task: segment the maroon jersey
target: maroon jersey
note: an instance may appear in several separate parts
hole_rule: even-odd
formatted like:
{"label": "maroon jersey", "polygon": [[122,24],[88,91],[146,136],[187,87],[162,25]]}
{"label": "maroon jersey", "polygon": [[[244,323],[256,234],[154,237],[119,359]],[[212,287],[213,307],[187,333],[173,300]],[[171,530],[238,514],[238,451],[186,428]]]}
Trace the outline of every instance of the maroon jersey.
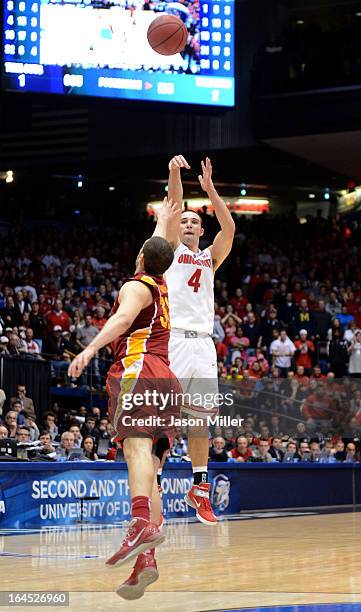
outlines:
{"label": "maroon jersey", "polygon": [[[153,297],[153,302],[141,311],[126,332],[113,341],[112,346],[114,353],[115,364],[122,361],[123,365],[126,369],[130,368],[144,354],[154,354],[163,359],[168,363],[168,348],[170,329],[168,291],[164,278],[152,276],[145,273],[139,273],[127,281],[138,281],[148,286],[151,290]],[[112,315],[116,312],[120,304],[117,298],[112,309]]]}

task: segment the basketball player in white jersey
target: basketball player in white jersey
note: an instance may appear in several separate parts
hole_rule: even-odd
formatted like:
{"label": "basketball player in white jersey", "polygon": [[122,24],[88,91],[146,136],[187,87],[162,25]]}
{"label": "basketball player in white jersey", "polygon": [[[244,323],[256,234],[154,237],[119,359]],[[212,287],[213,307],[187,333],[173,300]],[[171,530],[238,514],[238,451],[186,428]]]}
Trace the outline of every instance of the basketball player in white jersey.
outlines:
{"label": "basketball player in white jersey", "polygon": [[[212,245],[202,251],[199,248],[199,241],[204,232],[200,216],[194,211],[180,211],[173,223],[168,225],[166,238],[174,248],[175,254],[173,262],[165,275],[169,294],[171,331],[169,346],[170,367],[181,383],[185,394],[214,394],[218,393],[217,374],[217,357],[212,337],[214,321],[214,273],[231,251],[235,229],[235,225],[231,215],[224,202],[219,196],[212,181],[212,166],[208,157],[202,164],[202,174],[198,177],[202,189],[207,193],[221,228]],[[204,419],[203,427],[188,427],[189,454],[192,460],[194,483],[186,498],[187,504],[194,508],[198,519],[205,524],[214,525],[217,521],[209,501],[208,464],[209,443],[208,438],[208,427],[205,417],[219,412],[214,406],[185,405],[183,411],[192,417]],[[169,169],[168,198],[180,203],[183,199],[183,189],[181,179],[181,168],[191,168],[183,156],[177,155],[170,160]],[[160,235],[158,224],[154,234]]]}

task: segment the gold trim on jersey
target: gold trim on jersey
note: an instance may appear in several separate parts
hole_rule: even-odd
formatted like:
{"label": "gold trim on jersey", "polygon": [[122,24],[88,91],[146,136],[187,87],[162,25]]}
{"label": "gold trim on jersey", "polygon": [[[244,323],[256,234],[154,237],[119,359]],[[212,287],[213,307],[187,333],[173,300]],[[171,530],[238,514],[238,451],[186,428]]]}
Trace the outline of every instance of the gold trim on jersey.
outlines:
{"label": "gold trim on jersey", "polygon": [[137,330],[131,333],[127,339],[127,344],[126,355],[122,360],[125,370],[132,367],[134,361],[136,361],[140,354],[146,353],[146,343],[150,335],[151,327],[150,327]]}
{"label": "gold trim on jersey", "polygon": [[115,412],[113,421],[113,425],[116,430],[117,424],[123,410],[123,397],[128,394],[132,393],[137,382],[141,371],[143,366],[144,357],[144,353],[139,354],[131,356],[132,360],[128,368],[123,371],[120,381],[120,391],[117,400],[117,404]]}
{"label": "gold trim on jersey", "polygon": [[[142,369],[145,355],[147,351],[146,346],[147,341],[151,335],[153,325],[157,315],[157,303],[154,299],[154,313],[149,327],[136,330],[129,335],[127,339],[127,344],[126,353],[124,357],[121,361],[124,368],[120,382],[120,391],[117,400],[117,405],[113,421],[114,430],[117,428],[117,424],[122,412],[122,399],[125,394],[131,394],[136,384]],[[154,282],[152,278],[150,280]]]}
{"label": "gold trim on jersey", "polygon": [[169,292],[168,291],[166,284],[165,285],[163,278],[161,282],[162,283],[157,283],[153,278],[146,275],[143,275],[139,280],[158,288],[158,289],[161,294],[165,294]]}
{"label": "gold trim on jersey", "polygon": [[143,275],[139,280],[144,282],[153,286],[158,286],[156,282],[153,278],[149,277],[150,276]]}

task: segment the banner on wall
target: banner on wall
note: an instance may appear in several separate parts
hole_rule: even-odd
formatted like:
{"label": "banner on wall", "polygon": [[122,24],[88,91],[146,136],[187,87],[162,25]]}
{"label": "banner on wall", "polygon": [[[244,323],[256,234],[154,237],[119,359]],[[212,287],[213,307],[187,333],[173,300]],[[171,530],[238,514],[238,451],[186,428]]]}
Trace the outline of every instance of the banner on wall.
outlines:
{"label": "banner on wall", "polygon": [[[94,468],[88,468],[87,464],[55,464],[51,467],[34,464],[16,464],[0,466],[0,528],[36,528],[44,526],[72,525],[82,521],[90,523],[110,524],[130,520],[130,492],[125,464],[93,464]],[[350,505],[359,503],[361,484],[361,464],[332,464],[328,465],[306,463],[293,465],[285,464],[210,464],[209,471],[211,502],[216,514],[236,514],[242,511],[252,510]],[[172,464],[164,471],[162,479],[163,499],[163,511],[166,518],[184,518],[194,516],[195,511],[187,506],[184,500],[193,480],[190,464]]]}
{"label": "banner on wall", "polygon": [[[111,523],[128,520],[130,516],[130,495],[126,467],[114,470],[71,469],[35,471],[21,471],[14,465],[12,470],[0,471],[0,528],[26,528],[56,525],[68,525],[77,523],[81,520],[93,523]],[[184,499],[192,484],[192,474],[190,469],[165,471],[162,480],[164,514],[168,518],[194,516],[194,511],[187,506]],[[216,513],[237,512],[240,508],[235,506],[235,495],[232,498],[231,475],[214,472],[211,482],[211,496]]]}

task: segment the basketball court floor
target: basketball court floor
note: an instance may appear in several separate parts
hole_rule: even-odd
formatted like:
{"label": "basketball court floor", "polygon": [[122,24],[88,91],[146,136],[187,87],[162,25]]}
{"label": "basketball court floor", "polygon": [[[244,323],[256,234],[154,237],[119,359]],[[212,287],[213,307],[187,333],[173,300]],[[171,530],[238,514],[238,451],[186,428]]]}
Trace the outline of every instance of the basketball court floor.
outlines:
{"label": "basketball court floor", "polygon": [[[104,562],[117,547],[124,532],[122,525],[107,526],[87,525],[64,528],[47,528],[40,530],[0,530],[0,575],[1,591],[70,591],[70,605],[67,609],[79,611],[180,612],[259,610],[266,612],[361,612],[361,513],[319,514],[313,512],[305,513],[274,513],[270,515],[240,515],[220,521],[216,527],[207,527],[195,522],[173,521],[166,526],[167,540],[158,550],[157,556],[160,579],[150,587],[142,599],[132,602],[122,600],[115,593],[117,586],[129,575],[132,564],[111,570],[104,567]],[[54,610],[56,607],[42,607],[41,610]],[[28,605],[27,610],[40,609]]]}

